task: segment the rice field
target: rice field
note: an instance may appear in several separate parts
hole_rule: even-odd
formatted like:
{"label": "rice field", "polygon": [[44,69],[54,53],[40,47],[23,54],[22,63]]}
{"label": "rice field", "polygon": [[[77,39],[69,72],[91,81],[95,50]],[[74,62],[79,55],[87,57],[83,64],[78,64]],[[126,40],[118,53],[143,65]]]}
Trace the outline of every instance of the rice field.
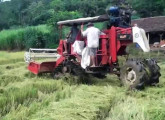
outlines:
{"label": "rice field", "polygon": [[30,73],[27,69],[27,65],[23,59],[24,52],[10,52],[0,51],[0,120],[164,120],[165,118],[165,59],[159,59],[159,64],[161,68],[161,75],[160,82],[157,86],[147,87],[142,91],[129,91],[120,85],[120,80],[114,75],[108,75],[105,79],[101,79],[90,77],[89,79],[90,83],[84,84],[77,82],[75,78],[71,76],[67,79],[68,78],[64,78],[59,80],[52,79],[50,75],[40,76],[36,76]]}

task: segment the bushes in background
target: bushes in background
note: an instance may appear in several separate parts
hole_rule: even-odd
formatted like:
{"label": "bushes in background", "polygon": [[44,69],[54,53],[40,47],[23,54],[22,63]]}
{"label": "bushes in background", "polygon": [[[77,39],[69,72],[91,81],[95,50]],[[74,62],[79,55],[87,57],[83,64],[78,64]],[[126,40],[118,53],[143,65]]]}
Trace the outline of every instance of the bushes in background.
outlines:
{"label": "bushes in background", "polygon": [[[71,12],[65,11],[61,11],[54,13],[51,18],[47,21],[47,25],[40,25],[36,27],[27,27],[25,28],[5,30],[0,32],[0,50],[19,50],[33,48],[55,48],[58,46],[59,40],[60,35],[58,34],[60,33],[59,30],[58,26],[56,23],[59,21],[69,19],[74,19],[82,17],[82,14],[77,11],[69,11]],[[62,35],[61,37],[65,38],[66,36],[64,31],[62,31]],[[70,28],[66,30],[69,32]],[[51,27],[48,27],[49,26]]]}
{"label": "bushes in background", "polygon": [[0,50],[20,50],[32,48],[52,48],[56,47],[55,43],[53,34],[50,29],[50,28],[45,25],[39,25],[41,26],[33,27],[28,27],[15,30],[5,30],[0,32]]}

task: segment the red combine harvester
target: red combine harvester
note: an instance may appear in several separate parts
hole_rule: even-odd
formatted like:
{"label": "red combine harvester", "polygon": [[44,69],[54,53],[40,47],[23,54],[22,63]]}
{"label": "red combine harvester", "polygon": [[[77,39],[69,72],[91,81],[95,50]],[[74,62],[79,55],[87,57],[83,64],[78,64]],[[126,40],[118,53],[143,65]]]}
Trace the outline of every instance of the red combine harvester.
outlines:
{"label": "red combine harvester", "polygon": [[[85,70],[81,67],[81,63],[76,59],[80,56],[73,52],[73,48],[72,45],[69,45],[69,54],[63,54],[64,50],[64,40],[60,40],[58,48],[57,48],[57,53],[54,53],[56,50],[42,49],[31,49],[30,51],[38,51],[43,51],[47,53],[47,57],[51,57],[53,58],[58,57],[55,61],[38,63],[31,60],[32,55],[27,54],[29,63],[28,68],[31,72],[37,75],[41,73],[53,73],[54,78],[58,78],[61,75],[68,73],[75,75],[93,74],[96,75],[105,75],[109,73],[113,73],[118,75],[123,85],[127,86],[131,88],[141,88],[146,85],[150,85],[155,84],[159,82],[160,72],[160,68],[157,64],[155,60],[151,59],[128,59],[122,67],[119,67],[118,62],[118,56],[126,55],[126,48],[129,44],[136,43],[139,45],[144,52],[149,52],[150,50],[148,41],[145,34],[144,30],[135,26],[130,28],[130,14],[125,11],[125,15],[118,7],[111,7],[108,12],[110,14],[94,17],[82,18],[78,19],[63,21],[57,23],[62,29],[62,26],[71,26],[75,24],[79,25],[88,23],[89,22],[100,22],[109,21],[108,28],[103,32],[106,34],[100,35],[99,46],[95,60],[96,60],[96,67],[92,67],[88,66]],[[42,56],[41,52],[39,56]],[[45,51],[50,51],[46,52]]]}

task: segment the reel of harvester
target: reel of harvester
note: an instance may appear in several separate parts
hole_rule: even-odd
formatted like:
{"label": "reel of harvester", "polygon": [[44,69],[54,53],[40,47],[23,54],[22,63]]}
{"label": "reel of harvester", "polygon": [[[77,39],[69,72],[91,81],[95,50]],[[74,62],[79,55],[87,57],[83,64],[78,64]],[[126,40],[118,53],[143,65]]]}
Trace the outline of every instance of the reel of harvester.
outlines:
{"label": "reel of harvester", "polygon": [[27,51],[24,55],[24,59],[27,64],[28,62],[28,69],[33,73],[37,75],[43,73],[49,73],[47,72],[51,73],[54,69],[56,65],[56,60],[62,56],[58,54],[56,49],[42,49],[30,48],[28,53]]}
{"label": "reel of harvester", "polygon": [[58,55],[57,53],[57,49],[42,49],[30,48],[28,52],[25,52],[24,57],[24,59],[26,63],[30,63],[30,62],[34,61],[39,58],[53,58],[54,59],[55,58],[56,59],[60,57],[59,53]]}

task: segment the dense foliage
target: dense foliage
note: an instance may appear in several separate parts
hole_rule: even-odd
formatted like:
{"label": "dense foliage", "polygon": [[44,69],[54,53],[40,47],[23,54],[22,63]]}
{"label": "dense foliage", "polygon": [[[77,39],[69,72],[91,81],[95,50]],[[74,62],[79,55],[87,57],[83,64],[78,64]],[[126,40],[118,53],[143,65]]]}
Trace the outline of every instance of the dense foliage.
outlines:
{"label": "dense foliage", "polygon": [[30,27],[22,28],[14,30],[4,30],[0,32],[0,49],[3,50],[16,50],[29,49],[31,47],[36,48],[40,48],[40,47],[44,48],[47,47],[52,48],[56,47],[55,45],[55,41],[51,41],[52,38],[51,37],[52,34],[51,33],[50,28],[45,25],[40,25],[36,27]]}
{"label": "dense foliage", "polygon": [[[31,40],[27,39],[28,40],[27,44],[29,44],[29,47],[53,47],[52,44],[56,43],[57,45],[59,38],[59,34],[58,27],[56,24],[59,20],[73,19],[81,17],[94,16],[104,14],[106,13],[106,9],[110,6],[115,5],[125,6],[126,5],[131,7],[132,6],[133,15],[133,19],[139,18],[142,17],[147,17],[154,16],[165,15],[165,1],[163,0],[149,0],[151,1],[145,0],[92,0],[12,0],[4,2],[1,2],[4,0],[0,0],[0,31],[6,29],[14,29],[23,28],[29,26],[37,26],[41,24],[46,24],[51,27],[50,34],[45,36],[50,39],[46,41],[50,44],[46,45],[42,45],[40,44],[33,46],[35,42],[32,40],[36,40],[36,36],[38,36],[39,33],[35,31],[27,32],[28,34],[33,33],[30,38],[32,38]],[[12,39],[18,39],[16,38],[12,38],[10,44],[14,44]],[[22,44],[21,43],[20,48],[24,48],[26,47]],[[9,47],[9,49],[14,49],[13,47]],[[38,35],[33,35],[35,33]]]}
{"label": "dense foliage", "polygon": [[[54,22],[54,23],[59,20],[64,19],[73,18],[66,14],[70,14],[75,17],[85,16],[83,17],[89,16],[93,16],[101,14],[105,14],[105,11],[107,7],[113,4],[125,3],[124,2],[125,0],[74,0],[10,0],[12,1],[0,2],[0,29],[16,27],[17,26],[36,25],[40,24],[44,24],[48,21],[53,18]],[[163,0],[149,0],[151,1],[146,0],[126,0],[128,1],[128,2],[133,8],[133,9],[137,11],[137,16],[142,17],[148,17],[153,16],[164,15],[165,13],[165,1]],[[60,18],[55,16],[60,16],[58,15],[62,16]]]}
{"label": "dense foliage", "polygon": [[[1,14],[0,21],[0,29],[9,28],[15,27],[18,26],[35,25],[48,23],[46,22],[48,21],[54,23],[59,20],[65,19],[72,18],[70,15],[74,16],[74,18],[76,17],[85,16],[92,16],[105,13],[106,6],[109,4],[109,0],[102,0],[98,1],[94,0],[89,0],[91,1],[85,0],[82,1],[80,0],[35,0],[10,0],[12,1],[5,2],[1,2],[0,5],[0,16]],[[58,17],[56,16],[60,16],[60,18]],[[54,21],[51,20],[53,19]]]}
{"label": "dense foliage", "polygon": [[130,2],[132,6],[137,12],[140,17],[149,17],[158,16],[165,15],[165,1],[163,0],[139,0],[141,1],[137,0],[132,0],[132,2]]}

